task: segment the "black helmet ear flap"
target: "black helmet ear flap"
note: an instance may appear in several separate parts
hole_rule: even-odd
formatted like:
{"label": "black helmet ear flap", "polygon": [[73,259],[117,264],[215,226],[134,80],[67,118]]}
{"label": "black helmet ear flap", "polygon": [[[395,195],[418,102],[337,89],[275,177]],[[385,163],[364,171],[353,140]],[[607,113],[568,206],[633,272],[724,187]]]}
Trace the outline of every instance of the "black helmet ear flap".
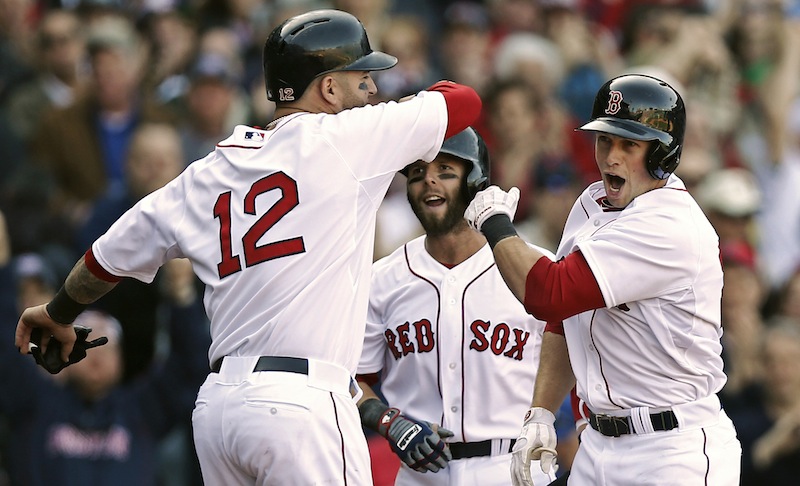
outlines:
{"label": "black helmet ear flap", "polygon": [[647,167],[648,171],[653,178],[660,180],[667,179],[675,170],[679,164],[681,150],[682,146],[678,145],[669,150],[669,146],[666,146],[656,141],[647,161]]}

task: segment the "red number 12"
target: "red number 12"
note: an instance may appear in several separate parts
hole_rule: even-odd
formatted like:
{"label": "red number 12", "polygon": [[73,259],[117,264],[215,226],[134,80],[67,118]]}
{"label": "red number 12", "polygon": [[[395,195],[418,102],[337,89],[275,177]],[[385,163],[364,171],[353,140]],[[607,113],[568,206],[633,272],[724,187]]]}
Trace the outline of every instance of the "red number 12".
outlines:
{"label": "red number 12", "polygon": [[[275,224],[298,205],[299,201],[296,181],[282,172],[276,172],[255,182],[251,187],[244,199],[244,212],[251,215],[256,215],[256,197],[272,190],[281,190],[281,196],[247,231],[242,238],[245,266],[250,267],[266,261],[286,256],[306,252],[302,236],[260,245],[256,245],[262,236]],[[231,191],[219,195],[214,207],[214,217],[219,219],[220,225],[219,235],[220,239],[221,260],[217,265],[220,279],[242,270],[240,256],[234,255],[231,239]]]}

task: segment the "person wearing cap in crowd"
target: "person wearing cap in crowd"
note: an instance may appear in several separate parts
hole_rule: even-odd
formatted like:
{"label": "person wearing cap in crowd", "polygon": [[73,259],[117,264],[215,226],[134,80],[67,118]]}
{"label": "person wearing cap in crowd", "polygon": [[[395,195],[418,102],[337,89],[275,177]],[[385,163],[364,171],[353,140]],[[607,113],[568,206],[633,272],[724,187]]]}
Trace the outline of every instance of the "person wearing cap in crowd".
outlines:
{"label": "person wearing cap in crowd", "polygon": [[[137,383],[123,383],[124,366],[122,326],[112,316],[96,309],[88,309],[77,317],[75,324],[91,328],[90,339],[106,335],[108,343],[89,352],[86,358],[55,375],[47,375],[30,357],[19,354],[14,347],[13,328],[21,307],[48,302],[55,293],[60,278],[51,258],[35,254],[24,254],[12,259],[3,250],[8,240],[4,219],[0,212],[0,287],[3,291],[0,305],[0,367],[8,371],[0,382],[0,415],[5,419],[3,441],[10,447],[3,447],[10,483],[29,486],[106,484],[137,486],[156,486],[160,440],[177,425],[189,419],[197,389],[207,373],[207,362],[201,350],[208,349],[210,338],[198,292],[187,294],[181,285],[165,286],[170,295],[167,313],[169,317],[170,351],[165,360],[158,360]],[[17,296],[17,302],[12,301],[8,296]]]}
{"label": "person wearing cap in crowd", "polygon": [[755,178],[749,170],[741,168],[726,168],[709,173],[697,188],[696,192],[699,204],[706,214],[719,236],[721,246],[731,242],[743,242],[752,245],[755,237],[756,227],[754,217],[761,207],[761,192]]}
{"label": "person wearing cap in crowd", "polygon": [[200,52],[188,73],[189,87],[183,99],[183,111],[179,125],[182,147],[187,164],[204,157],[213,150],[217,143],[238,124],[246,124],[250,117],[247,98],[240,87],[242,74],[240,65],[226,54],[215,52]]}

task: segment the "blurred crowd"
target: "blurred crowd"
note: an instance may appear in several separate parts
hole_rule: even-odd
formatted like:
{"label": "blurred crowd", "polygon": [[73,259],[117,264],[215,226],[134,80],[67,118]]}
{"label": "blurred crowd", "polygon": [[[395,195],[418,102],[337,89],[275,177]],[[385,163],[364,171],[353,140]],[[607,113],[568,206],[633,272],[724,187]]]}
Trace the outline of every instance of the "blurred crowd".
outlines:
{"label": "blurred crowd", "polygon": [[[522,195],[515,223],[523,237],[555,252],[569,207],[583,188],[598,178],[593,156],[593,138],[573,129],[589,119],[595,92],[609,77],[628,72],[650,74],[670,82],[687,103],[688,125],[680,166],[676,170],[718,231],[725,281],[722,307],[724,356],[729,379],[721,397],[744,445],[742,484],[795,485],[800,469],[800,307],[800,0],[0,0],[0,220],[3,224],[0,251],[4,294],[2,330],[8,336],[22,307],[48,301],[79,256],[128,208],[206,154],[238,124],[265,126],[271,119],[273,106],[265,97],[261,50],[267,33],[289,16],[320,7],[350,11],[364,23],[373,46],[399,58],[397,67],[375,74],[379,100],[396,100],[445,78],[474,87],[485,102],[477,129],[489,144],[493,183],[503,188],[519,187]],[[168,344],[172,325],[182,318],[179,309],[201,309],[202,287],[182,265],[164,268],[152,285],[126,280],[97,304],[105,320],[119,327],[121,368],[113,387],[164,386],[162,374],[177,350]],[[148,404],[170,412],[145,444],[155,463],[139,470],[133,484],[199,485],[187,430],[191,403]],[[407,205],[403,177],[399,175],[379,213],[375,259],[385,255],[422,231]],[[32,442],[30,429],[20,428],[19,404],[0,399],[0,486],[26,475],[21,443]],[[207,371],[183,362],[189,385]],[[27,367],[25,361],[12,362],[6,345],[0,352],[2,362]],[[205,322],[196,322],[199,344]],[[194,355],[206,356],[200,343]]]}

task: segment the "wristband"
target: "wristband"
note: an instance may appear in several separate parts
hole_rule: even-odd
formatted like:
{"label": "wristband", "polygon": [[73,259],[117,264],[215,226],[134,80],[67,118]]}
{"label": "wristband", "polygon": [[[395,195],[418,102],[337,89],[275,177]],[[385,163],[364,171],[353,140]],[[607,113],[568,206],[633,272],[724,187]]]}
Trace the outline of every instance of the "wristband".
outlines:
{"label": "wristband", "polygon": [[491,216],[481,225],[481,231],[486,238],[492,250],[498,242],[509,237],[518,236],[509,216],[503,213],[499,213]]}
{"label": "wristband", "polygon": [[380,419],[390,407],[382,402],[380,399],[372,398],[365,401],[358,407],[362,423],[365,427],[378,433]]}
{"label": "wristband", "polygon": [[88,304],[82,304],[72,299],[67,293],[63,285],[52,300],[47,304],[46,308],[47,312],[52,320],[61,325],[67,326],[72,324],[77,316],[87,308]]}

